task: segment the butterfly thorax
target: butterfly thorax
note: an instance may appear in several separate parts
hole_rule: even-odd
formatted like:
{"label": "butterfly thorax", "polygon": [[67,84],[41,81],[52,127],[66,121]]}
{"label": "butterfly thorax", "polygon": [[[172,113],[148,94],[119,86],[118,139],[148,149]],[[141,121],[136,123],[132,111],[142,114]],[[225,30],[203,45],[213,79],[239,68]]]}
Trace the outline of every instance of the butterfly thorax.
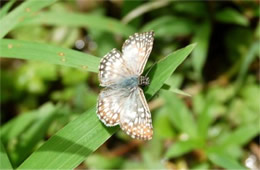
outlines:
{"label": "butterfly thorax", "polygon": [[149,83],[149,77],[141,76],[138,78],[138,85],[141,86],[145,86],[149,85],[150,81]]}

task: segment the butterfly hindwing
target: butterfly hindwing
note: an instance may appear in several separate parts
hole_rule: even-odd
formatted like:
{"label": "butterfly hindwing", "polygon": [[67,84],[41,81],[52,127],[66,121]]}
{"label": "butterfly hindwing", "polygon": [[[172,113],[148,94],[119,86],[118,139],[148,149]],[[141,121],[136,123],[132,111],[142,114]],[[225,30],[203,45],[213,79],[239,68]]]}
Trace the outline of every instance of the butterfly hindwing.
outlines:
{"label": "butterfly hindwing", "polygon": [[122,49],[123,54],[122,57],[126,62],[128,66],[134,73],[135,74],[140,76],[142,73],[151,51],[153,46],[154,37],[154,33],[153,31],[149,31],[149,32],[140,33],[136,33],[132,36],[129,37],[124,43]]}
{"label": "butterfly hindwing", "polygon": [[100,120],[107,126],[114,126],[118,124],[119,124],[119,117],[120,117],[119,113],[122,109],[121,110],[121,106],[125,98],[126,97],[123,97],[125,92],[123,90],[125,89],[122,89],[122,91],[118,89],[104,88],[99,95],[97,109],[97,114]]}
{"label": "butterfly hindwing", "polygon": [[109,86],[116,83],[125,78],[131,74],[130,71],[126,65],[124,59],[123,61],[122,55],[119,50],[113,49],[102,58],[100,63],[99,70],[99,75],[100,85],[103,86]]}
{"label": "butterfly hindwing", "polygon": [[137,87],[138,88],[133,89],[127,99],[126,99],[121,112],[120,113],[120,121],[119,121],[121,129],[124,131],[133,138],[138,139],[146,140],[150,140],[152,138],[153,132],[152,122],[151,115],[150,111],[141,88]]}

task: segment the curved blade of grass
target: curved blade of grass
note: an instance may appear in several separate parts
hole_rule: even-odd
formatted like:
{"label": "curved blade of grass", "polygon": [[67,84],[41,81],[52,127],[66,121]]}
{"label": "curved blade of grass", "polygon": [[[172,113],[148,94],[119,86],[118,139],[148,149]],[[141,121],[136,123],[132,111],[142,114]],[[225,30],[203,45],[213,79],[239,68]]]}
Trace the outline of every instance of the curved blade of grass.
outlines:
{"label": "curved blade of grass", "polygon": [[128,13],[129,14],[125,16],[122,20],[123,23],[128,23],[135,18],[145,13],[153,10],[156,9],[163,7],[169,4],[171,2],[167,0],[162,0],[164,1],[157,1],[146,3],[140,6]]}
{"label": "curved blade of grass", "polygon": [[215,164],[221,167],[228,169],[238,169],[240,170],[245,169],[238,161],[233,158],[229,156],[224,153],[219,152],[215,152],[213,153],[209,153],[209,156],[208,154],[210,161],[211,161]]}
{"label": "curved blade of grass", "polygon": [[164,90],[167,90],[177,94],[189,97],[191,97],[191,95],[177,88],[171,86],[170,84],[166,83],[162,86],[163,91]]}
{"label": "curved blade of grass", "polygon": [[40,43],[29,42],[17,40],[7,39],[2,39],[0,42],[0,53],[1,57],[14,58],[33,60],[41,61],[56,64],[78,68],[79,68],[93,72],[98,72],[99,58],[88,54],[69,49],[54,46]]}
{"label": "curved blade of grass", "polygon": [[181,99],[177,98],[177,96],[165,91],[162,91],[161,94],[165,99],[166,106],[164,107],[167,108],[169,111],[169,119],[171,122],[178,130],[187,134],[189,138],[196,139],[198,138],[198,129],[193,117],[190,111],[185,104]]}
{"label": "curved blade of grass", "polygon": [[245,77],[247,72],[250,65],[258,55],[259,53],[259,47],[260,41],[255,41],[251,46],[248,51],[248,52],[244,58],[242,63],[241,68],[238,74],[238,76],[236,82],[237,86],[236,84],[236,89],[239,90],[239,89],[243,83],[243,81]]}
{"label": "curved blade of grass", "polygon": [[195,33],[195,35],[192,41],[197,43],[198,44],[197,48],[193,51],[192,56],[192,64],[197,77],[201,79],[202,77],[202,70],[207,58],[207,56],[210,40],[211,30],[211,24],[207,18],[197,29]]}
{"label": "curved blade of grass", "polygon": [[91,14],[86,14],[71,12],[62,12],[58,11],[60,12],[42,12],[38,14],[34,17],[24,21],[19,25],[34,25],[43,24],[59,26],[67,26],[80,27],[84,27],[92,29],[97,29],[101,31],[106,31],[121,35],[127,37],[132,34],[136,31],[135,29],[131,27],[121,23],[121,22],[115,19]]}
{"label": "curved blade of grass", "polygon": [[[246,125],[241,126],[239,127],[230,134],[226,139],[221,142],[221,145],[223,148],[232,145],[242,146],[248,143],[255,137],[260,133],[260,129],[255,127],[257,127],[257,122],[254,122],[254,123]],[[242,136],[244,137],[241,137]]]}
{"label": "curved blade of grass", "polygon": [[1,141],[0,143],[0,169],[13,169],[10,161],[7,154],[5,149]]}
{"label": "curved blade of grass", "polygon": [[161,60],[157,63],[155,64],[151,70],[148,75],[151,81],[149,86],[146,87],[145,90],[150,93],[153,94],[159,90],[163,85],[166,80],[170,77],[175,70],[186,58],[191,52],[195,46],[195,44],[192,44],[180,50],[178,50],[170,54],[166,57]]}
{"label": "curved blade of grass", "polygon": [[6,4],[4,5],[0,11],[0,19],[4,18],[2,17],[6,15],[6,14],[15,2],[15,0],[11,0]]}
{"label": "curved blade of grass", "polygon": [[170,158],[174,158],[184,155],[184,154],[189,152],[195,149],[200,147],[200,145],[197,141],[193,140],[188,140],[186,141],[178,141],[171,146],[167,151],[165,155],[165,158],[169,159]]}
{"label": "curved blade of grass", "polygon": [[7,15],[0,20],[0,38],[2,38],[11,30],[22,21],[27,18],[34,14],[36,12],[43,8],[48,6],[55,2],[57,0],[47,0],[41,1],[31,0],[27,0]]}
{"label": "curved blade of grass", "polygon": [[224,23],[237,24],[243,26],[248,26],[249,24],[249,22],[246,16],[245,16],[236,10],[232,8],[227,8],[223,9],[221,11],[217,12],[215,16],[217,20]]}
{"label": "curved blade of grass", "polygon": [[[96,109],[94,108],[84,113],[79,117],[67,125],[53,136],[38,150],[31,155],[19,168],[22,169],[34,169],[38,168],[45,169],[71,169],[77,167],[87,156],[93,152],[109,138],[112,134],[118,130],[118,127],[113,127],[113,128],[104,126],[99,120],[96,115]],[[144,91],[149,100],[155,93],[156,93],[177,67],[190,53],[194,47],[194,45],[190,45],[171,54],[160,61],[153,67],[149,75],[151,76],[152,80],[149,88],[145,89]]]}
{"label": "curved blade of grass", "polygon": [[[143,31],[155,30],[153,31],[156,32],[156,37],[170,37],[174,38],[177,36],[184,36],[188,35],[192,33],[195,27],[194,26],[195,24],[191,22],[191,21],[184,18],[169,16],[162,16],[164,17],[160,17],[149,22],[140,29]],[[163,24],[163,28],[162,26]]]}

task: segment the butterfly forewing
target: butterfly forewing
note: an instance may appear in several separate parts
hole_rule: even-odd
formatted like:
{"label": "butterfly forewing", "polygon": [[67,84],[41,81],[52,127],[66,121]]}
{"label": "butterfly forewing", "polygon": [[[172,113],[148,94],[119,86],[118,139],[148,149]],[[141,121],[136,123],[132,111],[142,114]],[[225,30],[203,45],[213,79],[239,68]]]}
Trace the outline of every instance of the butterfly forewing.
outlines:
{"label": "butterfly forewing", "polygon": [[132,36],[129,37],[124,43],[122,48],[123,56],[122,55],[123,58],[126,62],[129,68],[137,75],[141,75],[144,69],[145,65],[147,61],[153,46],[154,37],[154,33],[153,31],[149,31],[149,32],[140,33],[136,33]]}
{"label": "butterfly forewing", "polygon": [[125,101],[123,108],[122,106],[122,110],[120,113],[120,126],[122,129],[124,131],[133,138],[145,140],[149,140],[152,138],[153,132],[151,114],[143,93],[142,89],[138,87],[131,91],[129,96]]}
{"label": "butterfly forewing", "polygon": [[125,78],[132,74],[130,70],[128,68],[125,62],[122,57],[122,55],[119,50],[113,49],[102,58],[100,63],[99,70],[99,75],[100,85],[103,86],[108,86],[114,84],[115,84]]}

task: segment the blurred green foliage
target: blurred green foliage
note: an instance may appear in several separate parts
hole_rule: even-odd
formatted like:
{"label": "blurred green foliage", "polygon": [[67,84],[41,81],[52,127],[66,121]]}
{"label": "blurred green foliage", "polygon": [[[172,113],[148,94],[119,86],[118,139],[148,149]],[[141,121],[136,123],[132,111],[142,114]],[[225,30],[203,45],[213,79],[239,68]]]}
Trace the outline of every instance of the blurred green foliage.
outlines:
{"label": "blurred green foliage", "polygon": [[[260,94],[259,79],[259,41],[260,35],[259,12],[259,3],[255,1],[196,1],[192,2],[170,1],[94,1],[69,0],[63,1],[47,0],[43,2],[31,0],[23,1],[1,1],[0,18],[0,36],[5,39],[0,39],[1,83],[1,153],[0,168],[25,168],[32,167],[61,168],[120,169],[242,169],[259,169]],[[99,90],[97,72],[99,59],[96,57],[101,57],[113,48],[120,49],[125,38],[133,33],[154,30],[155,38],[153,50],[147,64],[147,71],[151,65],[153,68],[149,75],[152,82],[145,90],[153,118],[154,136],[151,141],[145,142],[133,140],[117,128],[105,128],[96,117],[94,108]],[[181,64],[185,58],[181,53],[189,54],[186,46],[176,57],[172,52],[191,43],[197,44],[190,57]],[[129,14],[141,12],[126,24],[123,23]],[[50,160],[42,164],[36,164],[44,157]],[[167,60],[159,60],[169,55]],[[180,63],[179,69],[172,73]],[[162,2],[156,7],[151,5]]]}

